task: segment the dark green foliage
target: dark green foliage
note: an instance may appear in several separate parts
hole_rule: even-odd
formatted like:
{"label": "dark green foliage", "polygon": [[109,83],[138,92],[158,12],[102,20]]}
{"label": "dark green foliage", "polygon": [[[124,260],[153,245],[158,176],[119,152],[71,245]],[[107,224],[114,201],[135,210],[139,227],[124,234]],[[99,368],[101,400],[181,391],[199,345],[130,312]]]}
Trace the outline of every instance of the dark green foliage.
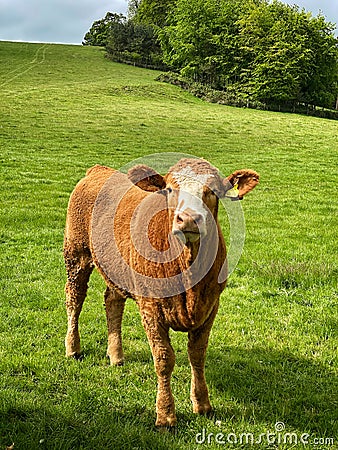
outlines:
{"label": "dark green foliage", "polygon": [[153,26],[147,24],[139,23],[131,19],[128,20],[124,17],[118,22],[113,23],[110,29],[110,33],[106,47],[108,55],[112,60],[134,64],[140,66],[154,68],[164,68],[161,55],[161,49]]}
{"label": "dark green foliage", "polygon": [[331,33],[333,28],[325,22],[322,16],[314,18],[308,13],[299,10],[297,6],[288,6],[276,0],[272,4],[260,1],[256,6],[247,9],[240,20],[240,48],[246,52],[246,63],[241,74],[242,90],[252,97],[265,103],[273,103],[282,104],[290,102],[301,102],[320,106],[333,107],[337,91],[337,41]]}
{"label": "dark green foliage", "polygon": [[170,24],[159,33],[165,63],[192,80],[207,84],[213,88],[233,91],[253,101],[279,105],[304,103],[330,108],[334,107],[337,95],[338,67],[338,43],[333,34],[334,25],[325,22],[322,16],[314,17],[295,6],[286,5],[280,1],[252,0],[241,1],[235,0],[177,0],[176,6],[170,13]]}
{"label": "dark green foliage", "polygon": [[102,46],[106,46],[108,41],[109,36],[111,31],[111,27],[115,24],[117,24],[124,20],[124,16],[122,14],[112,13],[108,12],[105,17],[105,18],[94,22],[90,30],[86,34],[84,38],[83,45]]}
{"label": "dark green foliage", "polygon": [[257,109],[284,112],[291,112],[306,115],[329,119],[338,120],[338,111],[330,110],[322,108],[317,108],[311,105],[290,103],[286,102],[282,105],[272,102],[268,104],[257,100],[250,99],[241,92],[235,92],[233,89],[221,90],[214,89],[207,85],[189,79],[174,72],[166,71],[168,72],[160,74],[157,80],[163,82],[175,85],[191,93],[196,97],[211,103],[216,103],[231,106]]}
{"label": "dark green foliage", "polygon": [[107,53],[110,58],[116,61],[147,67],[164,69],[164,65],[162,61],[161,53],[161,48],[156,34],[154,26],[147,23],[142,23],[135,19],[139,5],[139,1],[130,2],[129,11],[129,20],[123,14],[107,13],[104,19],[96,21],[84,38],[83,45],[102,46],[106,47]]}

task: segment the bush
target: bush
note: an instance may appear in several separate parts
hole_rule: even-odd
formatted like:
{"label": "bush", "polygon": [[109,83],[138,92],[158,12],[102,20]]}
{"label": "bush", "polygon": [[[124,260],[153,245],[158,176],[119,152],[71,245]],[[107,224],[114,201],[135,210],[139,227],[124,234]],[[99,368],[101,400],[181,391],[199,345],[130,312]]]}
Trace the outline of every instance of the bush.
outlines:
{"label": "bush", "polygon": [[199,83],[183,77],[176,73],[172,72],[167,72],[158,76],[156,80],[162,82],[169,83],[179,87],[189,92],[195,96],[211,103],[216,103],[231,106],[266,110],[284,112],[290,112],[324,118],[338,120],[338,111],[329,110],[324,108],[318,109],[312,105],[296,102],[285,102],[282,104],[266,104],[262,102],[252,100],[239,91],[238,92],[232,87],[225,91],[213,89],[201,83]]}

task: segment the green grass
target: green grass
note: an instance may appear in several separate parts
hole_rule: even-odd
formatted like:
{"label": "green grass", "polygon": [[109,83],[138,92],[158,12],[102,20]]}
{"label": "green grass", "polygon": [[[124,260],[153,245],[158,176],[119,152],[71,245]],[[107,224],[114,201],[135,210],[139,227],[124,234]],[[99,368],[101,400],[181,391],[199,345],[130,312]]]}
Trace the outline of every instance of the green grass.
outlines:
{"label": "green grass", "polygon": [[[99,48],[0,42],[0,78],[1,206],[0,239],[1,250],[0,319],[0,449],[15,443],[16,449],[103,449],[290,448],[305,448],[276,442],[251,445],[237,444],[218,445],[212,437],[202,446],[194,438],[205,429],[207,434],[253,433],[256,440],[261,433],[274,432],[276,421],[285,423],[285,432],[310,435],[308,448],[338,448],[338,370],[337,204],[338,160],[337,122],[295,115],[240,109],[205,103],[174,87],[154,81],[158,73],[108,62]],[[81,363],[64,358],[64,337],[66,330],[64,295],[65,274],[62,257],[63,231],[68,197],[75,184],[92,164],[100,163],[118,168],[139,157],[160,152],[184,152],[207,158],[225,174],[244,167],[253,168],[261,174],[261,184],[242,202],[246,221],[246,241],[243,255],[222,297],[220,310],[210,338],[206,372],[215,413],[211,419],[193,416],[189,399],[190,374],[184,334],[172,333],[177,356],[173,385],[179,423],[175,433],[159,433],[154,429],[156,382],[150,352],[136,307],[130,300],[124,319],[124,339],[127,362],[124,367],[110,368],[105,360],[106,329],[102,294],[105,286],[97,274],[92,277],[89,294],[81,318],[81,330],[84,358]],[[333,437],[334,445],[323,441]]]}

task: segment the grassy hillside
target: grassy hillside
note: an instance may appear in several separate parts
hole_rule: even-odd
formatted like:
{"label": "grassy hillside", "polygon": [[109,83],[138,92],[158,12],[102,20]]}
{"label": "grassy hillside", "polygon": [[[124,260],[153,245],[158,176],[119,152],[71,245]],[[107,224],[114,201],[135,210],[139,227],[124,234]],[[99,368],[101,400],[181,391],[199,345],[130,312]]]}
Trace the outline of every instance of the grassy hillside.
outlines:
{"label": "grassy hillside", "polygon": [[[1,147],[0,296],[0,449],[14,443],[17,449],[144,449],[247,448],[241,434],[251,432],[256,443],[249,448],[305,448],[300,442],[295,447],[283,442],[286,433],[294,433],[299,438],[306,432],[309,436],[306,448],[338,448],[338,386],[337,185],[338,147],[337,122],[301,116],[233,108],[205,103],[174,87],[154,81],[158,73],[108,62],[99,48],[0,42],[0,143]],[[99,163],[118,168],[139,157],[163,152],[183,152],[207,158],[226,175],[239,168],[250,167],[261,173],[261,184],[242,202],[246,221],[246,241],[243,255],[222,297],[221,308],[212,332],[207,361],[207,378],[215,414],[211,419],[193,416],[189,399],[190,372],[186,352],[186,335],[172,334],[177,360],[173,381],[179,424],[175,433],[160,434],[154,430],[156,381],[149,349],[134,302],[128,302],[124,323],[126,366],[110,368],[105,358],[106,330],[102,296],[104,285],[96,273],[92,279],[89,295],[81,317],[81,330],[84,359],[80,362],[65,360],[63,342],[66,329],[64,293],[65,274],[62,257],[63,230],[68,197],[75,184],[90,166]],[[201,445],[203,428],[210,437]]]}

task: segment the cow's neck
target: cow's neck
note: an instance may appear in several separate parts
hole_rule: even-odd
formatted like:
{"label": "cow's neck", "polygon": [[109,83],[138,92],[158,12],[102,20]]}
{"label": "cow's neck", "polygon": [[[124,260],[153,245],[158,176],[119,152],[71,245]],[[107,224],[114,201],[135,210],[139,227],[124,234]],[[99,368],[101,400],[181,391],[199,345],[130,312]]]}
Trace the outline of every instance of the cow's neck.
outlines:
{"label": "cow's neck", "polygon": [[193,243],[189,242],[185,245],[186,249],[185,250],[185,262],[187,266],[191,266],[197,257],[200,246],[199,241]]}
{"label": "cow's neck", "polygon": [[[210,277],[213,272],[210,269],[209,264],[213,265],[217,257],[214,253],[218,248],[218,239],[214,236],[207,235],[203,244],[195,243],[187,245],[190,254],[189,265],[192,265],[195,260],[196,266],[193,271],[199,271],[198,282],[193,282],[193,284],[190,288],[186,290],[186,307],[188,316],[192,324],[197,324],[200,319],[200,315],[208,314],[214,306],[215,299],[214,295],[208,295],[209,291],[215,289],[215,282],[217,285],[217,280],[211,279]],[[202,245],[200,253],[198,253],[200,249],[200,245]]]}

